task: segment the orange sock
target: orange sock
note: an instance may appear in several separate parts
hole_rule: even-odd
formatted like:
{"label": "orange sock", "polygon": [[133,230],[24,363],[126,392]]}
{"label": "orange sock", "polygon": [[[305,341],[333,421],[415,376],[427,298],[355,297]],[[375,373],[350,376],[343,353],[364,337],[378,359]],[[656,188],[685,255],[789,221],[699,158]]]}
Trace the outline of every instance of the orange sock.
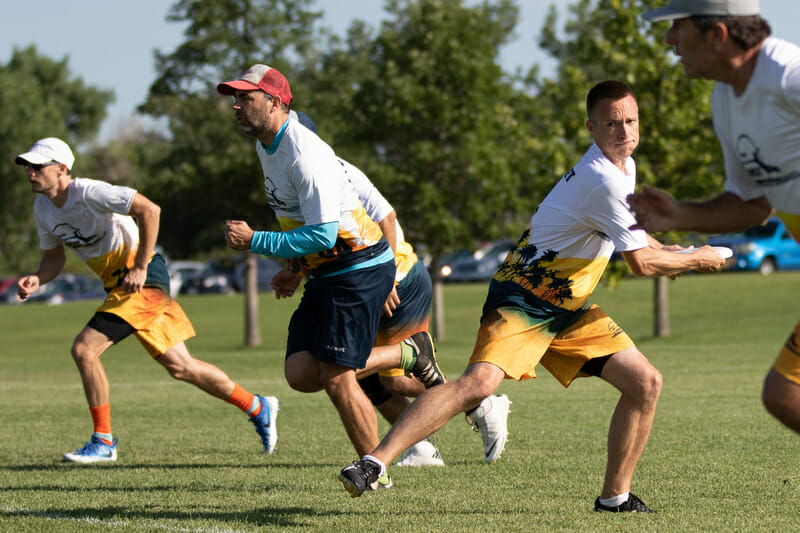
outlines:
{"label": "orange sock", "polygon": [[105,404],[105,405],[94,407],[90,407],[90,411],[94,427],[94,433],[102,439],[104,443],[108,444],[109,446],[113,444],[113,438],[111,430],[110,415],[110,404]]}
{"label": "orange sock", "polygon": [[236,406],[251,417],[259,414],[261,409],[261,404],[257,397],[243,388],[237,383],[235,383],[233,392],[226,402]]}

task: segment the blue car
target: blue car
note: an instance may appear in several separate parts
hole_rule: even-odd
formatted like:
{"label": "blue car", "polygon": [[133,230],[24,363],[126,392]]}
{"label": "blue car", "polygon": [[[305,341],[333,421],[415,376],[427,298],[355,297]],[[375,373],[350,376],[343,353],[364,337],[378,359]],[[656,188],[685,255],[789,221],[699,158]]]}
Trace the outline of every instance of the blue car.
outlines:
{"label": "blue car", "polygon": [[800,269],[800,244],[793,237],[779,218],[773,217],[768,220],[766,224],[753,227],[741,233],[733,233],[709,238],[708,244],[715,246],[725,246],[733,249],[734,255],[728,262],[728,268],[732,270],[757,271],[764,275],[768,275],[778,270]]}

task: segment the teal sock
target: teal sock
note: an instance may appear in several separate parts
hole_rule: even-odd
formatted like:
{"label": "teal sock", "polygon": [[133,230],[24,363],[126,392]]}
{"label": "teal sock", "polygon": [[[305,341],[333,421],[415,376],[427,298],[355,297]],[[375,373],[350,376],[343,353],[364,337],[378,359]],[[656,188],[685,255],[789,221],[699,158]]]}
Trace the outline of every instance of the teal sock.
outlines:
{"label": "teal sock", "polygon": [[400,367],[405,370],[409,370],[413,369],[417,359],[416,354],[414,350],[410,345],[405,342],[400,342],[401,352],[401,358]]}

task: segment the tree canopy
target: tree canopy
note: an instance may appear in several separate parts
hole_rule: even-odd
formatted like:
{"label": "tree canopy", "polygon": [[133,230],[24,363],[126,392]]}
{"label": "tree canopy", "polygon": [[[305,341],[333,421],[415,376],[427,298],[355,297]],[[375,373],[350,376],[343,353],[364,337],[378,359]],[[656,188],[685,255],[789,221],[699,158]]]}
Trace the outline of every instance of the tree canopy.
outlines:
{"label": "tree canopy", "polygon": [[[112,91],[86,86],[81,78],[70,73],[67,58],[57,61],[41,55],[32,47],[14,50],[7,64],[0,68],[0,139],[0,153],[8,155],[0,163],[0,203],[3,207],[0,213],[0,271],[18,272],[35,268],[40,254],[32,210],[33,197],[24,171],[14,163],[14,156],[28,150],[39,138],[58,137],[69,143],[75,152],[83,142],[95,137],[106,112],[106,107],[113,99]],[[74,168],[80,172],[82,162],[77,158]]]}
{"label": "tree canopy", "polygon": [[497,65],[501,46],[510,40],[519,12],[513,1],[503,0],[470,5],[460,0],[390,0],[385,8],[389,16],[375,38],[367,38],[361,25],[352,27],[346,48],[335,49],[324,55],[319,70],[305,74],[304,82],[314,86],[308,107],[329,110],[322,115],[339,129],[332,137],[335,150],[362,168],[394,206],[411,242],[425,243],[435,255],[456,246],[471,246],[478,241],[507,234],[511,225],[519,231],[519,216],[530,208],[527,196],[519,193],[531,185],[531,133],[517,109],[532,105],[532,99],[515,88],[515,79]]}

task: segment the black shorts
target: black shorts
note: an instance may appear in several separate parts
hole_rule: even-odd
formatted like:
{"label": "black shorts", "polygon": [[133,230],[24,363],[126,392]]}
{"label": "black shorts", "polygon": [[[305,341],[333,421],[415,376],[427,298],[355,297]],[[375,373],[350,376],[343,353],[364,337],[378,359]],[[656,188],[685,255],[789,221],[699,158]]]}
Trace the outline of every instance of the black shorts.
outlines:
{"label": "black shorts", "polygon": [[90,320],[87,325],[92,328],[105,335],[115,344],[135,332],[134,328],[119,316],[106,312],[97,312]]}

